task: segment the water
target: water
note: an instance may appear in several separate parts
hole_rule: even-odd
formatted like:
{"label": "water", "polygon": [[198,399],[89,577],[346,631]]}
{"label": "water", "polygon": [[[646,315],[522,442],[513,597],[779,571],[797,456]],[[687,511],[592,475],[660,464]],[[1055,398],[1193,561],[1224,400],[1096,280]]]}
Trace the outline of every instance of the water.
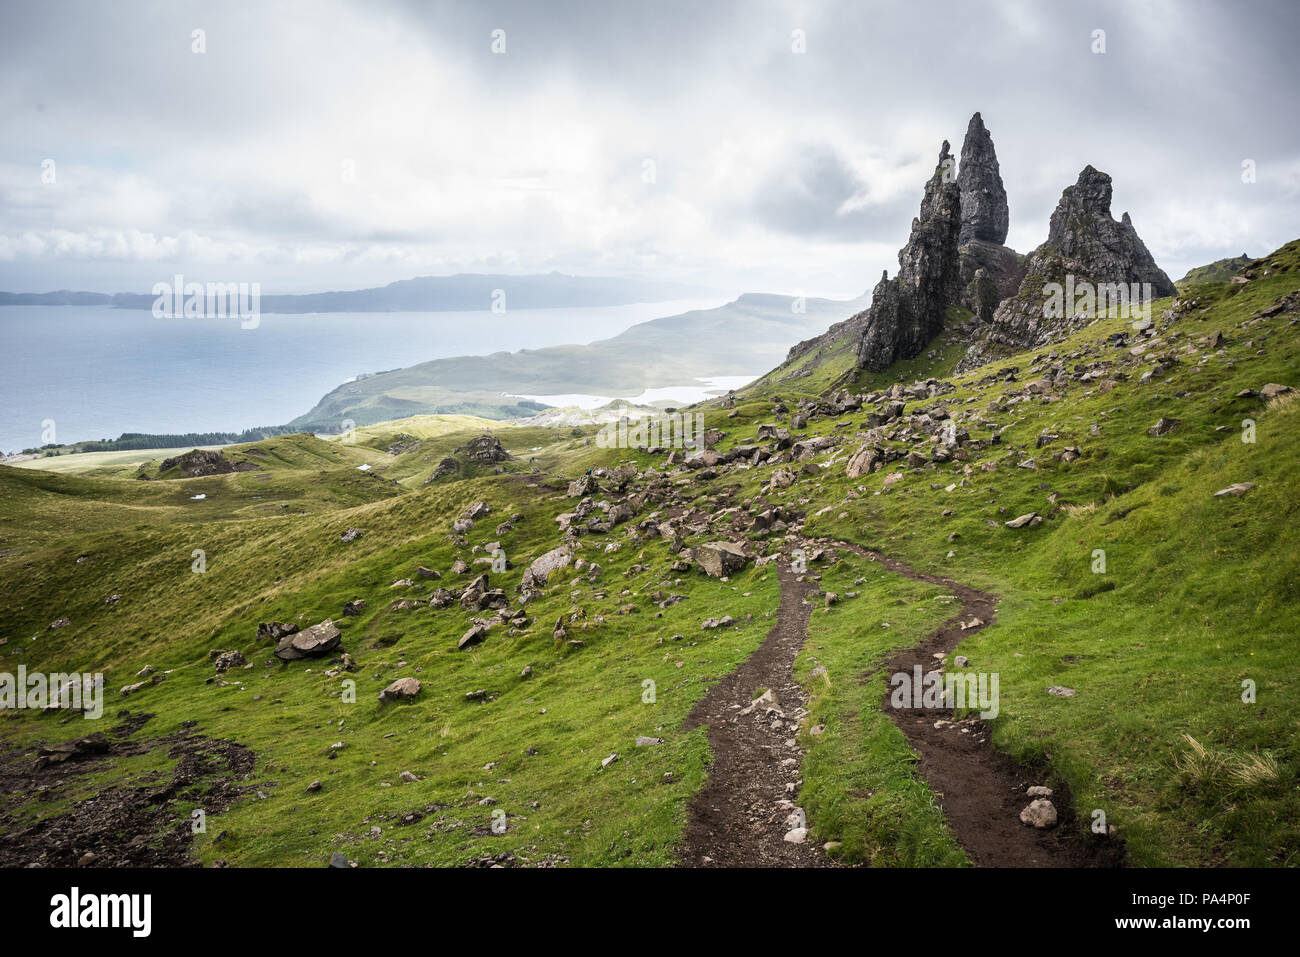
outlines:
{"label": "water", "polygon": [[573,406],[586,410],[592,410],[603,406],[612,401],[622,400],[633,405],[647,405],[660,401],[671,401],[683,406],[724,394],[729,390],[739,389],[766,373],[767,369],[760,369],[749,375],[706,377],[694,383],[652,388],[637,392],[629,392],[619,395],[600,395],[577,393],[554,395],[518,395],[519,398],[530,399],[547,405],[563,407]]}
{"label": "water", "polygon": [[241,329],[238,319],[157,319],[148,311],[72,306],[0,306],[0,345],[5,365],[0,380],[0,450],[9,451],[46,444],[44,421],[54,420],[54,441],[65,443],[118,437],[122,432],[173,433],[228,431],[283,424],[308,411],[327,391],[360,374],[389,370],[437,358],[589,342],[614,336],[635,324],[659,317],[721,305],[725,298],[604,307],[491,312],[263,314],[257,329]]}

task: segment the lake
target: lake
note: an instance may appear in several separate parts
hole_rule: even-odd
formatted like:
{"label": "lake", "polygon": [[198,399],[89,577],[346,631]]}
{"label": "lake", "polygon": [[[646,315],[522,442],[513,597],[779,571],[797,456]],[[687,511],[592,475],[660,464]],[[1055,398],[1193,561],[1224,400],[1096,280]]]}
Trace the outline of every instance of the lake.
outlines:
{"label": "lake", "polygon": [[55,441],[65,443],[118,437],[122,432],[165,433],[232,431],[283,424],[308,411],[327,391],[359,375],[403,367],[431,359],[588,342],[611,337],[642,321],[723,305],[725,297],[618,306],[490,312],[263,314],[257,329],[242,329],[237,319],[156,319],[150,311],[90,306],[0,306],[0,337],[5,365],[0,383],[0,450],[11,452],[44,444],[43,421],[54,420]]}

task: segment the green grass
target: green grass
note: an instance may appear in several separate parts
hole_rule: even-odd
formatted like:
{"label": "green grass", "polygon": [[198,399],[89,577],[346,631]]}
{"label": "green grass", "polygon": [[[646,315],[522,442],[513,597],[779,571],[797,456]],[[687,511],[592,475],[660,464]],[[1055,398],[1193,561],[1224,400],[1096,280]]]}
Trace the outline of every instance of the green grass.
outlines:
{"label": "green grass", "polygon": [[[752,568],[725,583],[668,569],[673,558],[659,538],[632,534],[654,505],[608,535],[584,537],[581,557],[605,568],[598,587],[567,573],[524,610],[531,624],[512,636],[500,627],[471,652],[454,651],[471,617],[459,608],[394,607],[413,592],[423,600],[437,581],[393,589],[420,564],[446,573],[457,556],[472,562],[499,539],[514,568],[493,581],[512,591],[528,561],[557,544],[555,515],[574,506],[562,491],[584,469],[624,461],[663,470],[663,457],[598,447],[593,430],[493,427],[514,460],[425,485],[439,461],[485,427],[477,419],[416,418],[359,429],[350,442],[294,434],[225,450],[262,470],[194,479],[157,475],[158,451],[138,480],[139,460],[100,459],[83,472],[0,467],[0,572],[6,584],[0,668],[106,671],[109,718],[121,707],[156,715],[136,736],[159,737],[194,719],[201,734],[237,740],[258,755],[251,796],[211,819],[195,850],[203,862],[321,865],[335,849],[364,864],[458,864],[503,852],[578,865],[672,864],[690,799],[703,782],[708,751],[704,732],[680,730],[693,702],[763,641],[779,598],[771,567]],[[1300,847],[1300,795],[1294,730],[1300,717],[1293,639],[1300,629],[1298,402],[1236,397],[1269,381],[1300,387],[1300,343],[1292,313],[1255,322],[1251,317],[1300,285],[1298,243],[1258,262],[1250,284],[1200,284],[1196,304],[1167,323],[1155,304],[1160,343],[1140,357],[1104,344],[1125,323],[1103,318],[1056,346],[1009,358],[957,378],[943,402],[979,440],[999,430],[1000,442],[956,462],[909,471],[901,462],[853,481],[843,472],[865,412],[813,420],[802,433],[845,436],[823,470],[778,493],[764,490],[771,468],[728,472],[709,483],[668,476],[680,503],[720,516],[725,503],[756,498],[807,514],[807,531],[860,543],[1002,596],[997,622],[960,646],[980,670],[1001,674],[994,743],[1068,787],[1081,823],[1102,809],[1138,865],[1295,865]],[[860,596],[815,612],[795,673],[810,693],[802,802],[817,841],[839,841],[842,860],[886,866],[966,864],[902,736],[879,710],[882,663],[894,649],[916,642],[951,612],[936,590],[848,556],[822,568],[823,589]],[[778,395],[788,404],[841,377],[863,391],[953,370],[961,351],[944,340],[928,355],[876,376],[851,376],[851,355],[838,345],[804,378],[767,377],[742,394],[732,417],[714,401],[700,407],[727,447],[750,441]],[[334,618],[359,670],[329,677],[327,661],[279,663],[255,637],[258,621],[314,622]],[[12,812],[23,821],[67,809],[76,798],[170,769],[165,755],[153,752],[81,776],[65,794],[19,797]],[[1054,363],[1100,362],[1131,377],[1107,391],[1075,381],[1053,396],[1005,406],[1002,398]],[[12,711],[0,717],[3,742],[22,749],[87,733],[81,717]],[[415,703],[380,706],[378,690],[404,674],[425,683]],[[477,498],[494,508],[458,547],[449,524]],[[253,665],[212,682],[211,649],[240,649]],[[126,700],[115,694],[146,664],[168,674]],[[554,619],[571,614],[581,649],[552,642]],[[1160,379],[1139,381],[1158,354],[1179,359]],[[1157,439],[1145,431],[1161,416],[1182,420],[1174,433]],[[1014,532],[1002,523],[1034,509],[1045,522]],[[731,629],[701,631],[701,620],[726,613],[739,620]],[[1243,480],[1256,483],[1247,496],[1216,498],[1212,492]],[[687,596],[661,612],[649,599],[658,590]],[[360,617],[341,617],[344,601],[367,600]],[[1051,457],[1070,444],[1084,453],[1069,464]],[[664,737],[661,747],[634,748],[635,735]],[[356,680],[356,704],[343,703],[343,680]],[[506,834],[490,830],[495,809],[506,812]],[[726,534],[726,517],[691,542]],[[1256,422],[1256,442],[1240,441],[1245,418]],[[1056,683],[1077,689],[1072,699],[1045,694]],[[207,572],[191,572],[194,549],[205,552]],[[500,536],[495,526],[514,512],[523,518]],[[1257,701],[1241,701],[1244,680],[1255,681]],[[1106,551],[1106,573],[1092,572],[1095,550]],[[642,702],[644,681],[655,681],[656,703]],[[339,541],[348,527],[367,532],[348,546]],[[1041,450],[1034,443],[1044,429],[1060,436]],[[496,696],[483,703],[464,699],[477,688]],[[1018,383],[991,375],[1013,366]]]}
{"label": "green grass", "polygon": [[915,774],[916,755],[880,706],[889,679],[882,666],[894,650],[916,644],[956,612],[957,604],[942,588],[901,577],[850,553],[823,569],[820,588],[841,595],[840,603],[814,610],[808,639],[796,665],[796,675],[810,694],[809,718],[801,736],[808,751],[801,799],[818,841],[841,843],[831,855],[847,863],[881,866],[965,866],[969,861],[948,830],[933,792]]}

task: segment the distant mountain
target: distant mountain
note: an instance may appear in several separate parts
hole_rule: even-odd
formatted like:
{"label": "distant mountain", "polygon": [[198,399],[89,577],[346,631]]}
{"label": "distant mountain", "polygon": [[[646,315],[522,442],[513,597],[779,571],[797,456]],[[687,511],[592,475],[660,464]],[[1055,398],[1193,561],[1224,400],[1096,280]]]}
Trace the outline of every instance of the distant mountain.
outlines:
{"label": "distant mountain", "polygon": [[13,293],[0,291],[0,306],[9,305],[48,305],[52,306],[71,305],[109,305],[113,297],[106,294],[87,292],[77,292],[66,290],[44,293]]}
{"label": "distant mountain", "polygon": [[[260,310],[267,313],[442,311],[488,311],[494,308],[529,309],[611,306],[699,297],[715,290],[683,283],[606,277],[578,277],[554,272],[542,275],[461,274],[400,280],[382,287],[295,295],[261,295]],[[46,293],[0,293],[0,305],[106,305],[127,309],[151,309],[157,297],[152,294],[119,293],[114,295],[64,291]],[[204,281],[198,276],[187,276],[186,281]]]}
{"label": "distant mountain", "polygon": [[749,375],[780,362],[792,343],[823,331],[863,308],[863,300],[794,299],[784,295],[746,294],[722,306],[643,322],[612,338],[585,345],[568,345],[434,360],[345,383],[324,396],[312,410],[289,424],[299,429],[335,430],[343,419],[362,425],[414,415],[470,410],[475,414],[492,418],[519,417],[521,401],[507,396],[579,394],[632,397],[649,388],[683,386],[710,376]]}

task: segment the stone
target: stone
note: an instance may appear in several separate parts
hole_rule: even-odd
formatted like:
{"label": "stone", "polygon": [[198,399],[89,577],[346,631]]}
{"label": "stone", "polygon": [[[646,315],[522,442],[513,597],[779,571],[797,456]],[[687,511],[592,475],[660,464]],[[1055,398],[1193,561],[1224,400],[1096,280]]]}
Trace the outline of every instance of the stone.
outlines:
{"label": "stone", "polygon": [[1291,387],[1275,383],[1271,383],[1263,385],[1259,391],[1260,396],[1266,399],[1271,399],[1281,395],[1289,393],[1292,391]]}
{"label": "stone", "polygon": [[807,829],[802,827],[798,827],[790,830],[785,833],[783,840],[788,843],[797,844],[804,844],[807,837]]}
{"label": "stone", "polygon": [[772,490],[787,488],[794,484],[796,477],[793,471],[787,468],[778,468],[773,471],[769,481],[768,488]]}
{"label": "stone", "polygon": [[483,624],[476,624],[467,630],[459,641],[457,646],[457,650],[463,650],[469,647],[482,642],[485,638],[489,630],[487,626]]}
{"label": "stone", "polygon": [[1046,689],[1047,693],[1060,697],[1073,697],[1076,693],[1075,689],[1063,686],[1051,686]]}
{"label": "stone", "polygon": [[558,569],[568,566],[572,560],[573,554],[570,548],[566,546],[560,546],[543,554],[533,561],[524,573],[522,585],[526,589],[540,589],[545,588],[551,574]]}
{"label": "stone", "polygon": [[635,745],[639,747],[656,746],[664,743],[664,739],[659,737],[639,736],[635,740]]}
{"label": "stone", "polygon": [[421,684],[419,680],[413,677],[404,677],[394,681],[379,693],[379,701],[388,702],[412,699],[418,695],[421,689]]}
{"label": "stone", "polygon": [[1147,430],[1147,434],[1154,437],[1158,437],[1166,435],[1176,430],[1182,420],[1162,417],[1152,427]]}
{"label": "stone", "polygon": [[1021,822],[1038,829],[1047,829],[1057,826],[1057,812],[1052,802],[1044,798],[1040,798],[1033,801],[1019,813]]}
{"label": "stone", "polygon": [[743,569],[750,560],[745,554],[740,544],[727,541],[717,541],[696,546],[691,549],[691,558],[708,576],[716,578],[728,576]]}
{"label": "stone", "polygon": [[1004,523],[1005,527],[1012,529],[1017,529],[1025,527],[1031,527],[1038,524],[1042,521],[1041,517],[1035,512],[1029,512]]}
{"label": "stone", "polygon": [[1254,487],[1254,483],[1248,482],[1236,483],[1214,493],[1214,497],[1235,496],[1241,496]]}
{"label": "stone", "polygon": [[341,536],[342,543],[350,543],[365,535],[364,530],[353,528],[348,528]]}
{"label": "stone", "polygon": [[710,630],[728,626],[734,623],[733,616],[725,615],[721,617],[711,617],[702,622],[701,628],[705,630]]}
{"label": "stone", "polygon": [[846,467],[846,473],[849,478],[858,478],[876,471],[883,463],[883,455],[879,449],[868,445],[862,445],[850,458]]}
{"label": "stone", "polygon": [[237,650],[223,651],[215,658],[215,669],[217,673],[221,673],[233,668],[242,667],[247,663],[242,653]]}
{"label": "stone", "polygon": [[484,518],[491,512],[490,506],[485,501],[476,501],[464,509],[460,517],[465,520],[474,521]]}
{"label": "stone", "polygon": [[283,660],[294,660],[306,657],[318,657],[326,654],[341,646],[341,634],[332,621],[328,619],[307,629],[282,638],[276,648],[274,654]]}
{"label": "stone", "polygon": [[1033,798],[1050,798],[1053,794],[1053,789],[1043,786],[1030,786],[1026,792],[1027,796]]}
{"label": "stone", "polygon": [[262,640],[269,639],[277,641],[286,635],[290,635],[299,631],[299,626],[293,623],[273,622],[268,622],[257,625],[257,638]]}

